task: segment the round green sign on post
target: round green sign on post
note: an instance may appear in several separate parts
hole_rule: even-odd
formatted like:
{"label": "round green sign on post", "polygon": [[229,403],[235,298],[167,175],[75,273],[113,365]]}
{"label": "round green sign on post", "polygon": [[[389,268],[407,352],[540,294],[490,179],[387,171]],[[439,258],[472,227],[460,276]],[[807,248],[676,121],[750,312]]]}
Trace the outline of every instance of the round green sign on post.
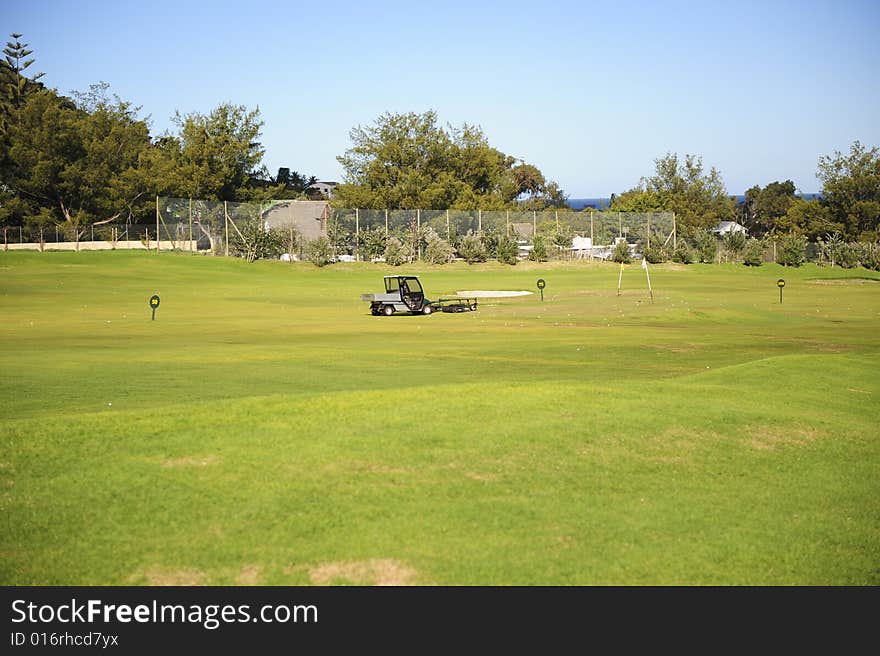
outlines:
{"label": "round green sign on post", "polygon": [[543,291],[546,285],[546,281],[542,278],[537,280],[537,288],[540,290],[541,294],[541,299],[543,302],[544,298]]}
{"label": "round green sign on post", "polygon": [[155,320],[155,316],[156,310],[160,304],[160,297],[154,294],[149,300],[149,304],[152,310],[152,320]]}
{"label": "round green sign on post", "polygon": [[783,302],[783,289],[785,285],[785,283],[784,279],[780,279],[777,281],[777,285],[779,289],[780,299],[780,304],[784,303]]}

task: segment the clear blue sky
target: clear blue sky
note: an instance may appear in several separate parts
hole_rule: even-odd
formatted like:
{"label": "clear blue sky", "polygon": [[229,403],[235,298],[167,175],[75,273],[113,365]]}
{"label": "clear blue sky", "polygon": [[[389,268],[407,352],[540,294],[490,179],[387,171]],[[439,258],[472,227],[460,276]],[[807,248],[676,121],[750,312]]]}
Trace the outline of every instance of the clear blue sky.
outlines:
{"label": "clear blue sky", "polygon": [[156,135],[170,128],[174,111],[207,113],[226,100],[262,111],[265,163],[273,174],[280,165],[327,180],[340,180],[343,173],[335,158],[350,146],[349,132],[354,125],[371,125],[381,113],[435,110],[442,123],[481,125],[492,146],[536,165],[572,198],[605,196],[628,189],[654,170],[654,159],[668,152],[701,154],[705,165],[718,167],[731,195],[752,186],[791,178],[804,193],[821,188],[815,176],[819,156],[847,150],[855,139],[871,147],[880,144],[880,1],[728,2],[531,1],[481,2],[270,2],[159,0],[0,0],[0,24],[4,35],[20,31],[38,59],[30,70],[45,71],[44,83],[64,94],[106,80],[117,95],[143,107]]}

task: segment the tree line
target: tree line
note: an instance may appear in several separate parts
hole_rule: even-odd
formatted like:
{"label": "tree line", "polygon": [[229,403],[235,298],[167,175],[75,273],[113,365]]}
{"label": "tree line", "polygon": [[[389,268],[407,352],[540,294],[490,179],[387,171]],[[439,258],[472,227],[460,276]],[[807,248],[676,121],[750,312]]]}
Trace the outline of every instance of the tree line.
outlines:
{"label": "tree line", "polygon": [[[139,116],[141,108],[112,94],[106,82],[66,96],[42,85],[43,74],[30,71],[35,60],[21,34],[12,34],[0,63],[0,226],[62,227],[75,233],[114,221],[149,222],[157,195],[244,202],[315,197],[309,187],[316,179],[283,166],[272,176],[262,163],[265,150],[260,142],[262,123],[259,110],[224,102],[208,114],[177,112],[172,119],[174,130],[152,136],[149,120]],[[546,210],[567,208],[567,194],[535,166],[491,146],[479,125],[441,126],[434,111],[381,115],[371,125],[354,127],[349,134],[351,145],[338,159],[344,174],[332,201],[335,207],[378,209]],[[822,182],[821,197],[809,200],[798,195],[791,179],[751,187],[740,204],[728,192],[717,168],[705,169],[700,156],[668,153],[655,160],[655,171],[632,188],[612,196],[611,210],[634,212],[674,211],[681,234],[694,234],[728,220],[743,224],[754,237],[793,234],[813,241],[831,235],[847,241],[877,241],[880,237],[880,150],[855,142],[847,153],[837,152],[820,158],[816,175]]]}

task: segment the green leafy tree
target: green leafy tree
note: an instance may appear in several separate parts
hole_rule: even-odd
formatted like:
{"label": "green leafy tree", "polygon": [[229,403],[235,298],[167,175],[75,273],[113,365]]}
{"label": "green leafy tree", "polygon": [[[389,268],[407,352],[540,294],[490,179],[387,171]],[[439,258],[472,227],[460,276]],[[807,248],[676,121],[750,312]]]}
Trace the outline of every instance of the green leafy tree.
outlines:
{"label": "green leafy tree", "polygon": [[759,236],[781,231],[779,223],[796,201],[795,193],[796,189],[794,184],[790,179],[783,182],[773,182],[762,188],[756,185],[746,191],[744,204],[740,214],[742,221],[752,234]]}
{"label": "green leafy tree", "polygon": [[[142,167],[144,154],[150,149],[148,125],[137,117],[138,108],[118,98],[110,99],[106,95],[107,84],[93,85],[88,94],[78,94],[76,102],[46,90],[29,95],[21,108],[19,124],[11,128],[9,158],[2,173],[8,189],[22,201],[19,206],[24,212],[29,206],[31,214],[37,214],[36,207],[49,208],[55,221],[61,224],[77,240],[89,226],[109,223],[124,215],[142,214],[150,203]],[[20,223],[24,216],[12,217]]]}
{"label": "green leafy tree", "polygon": [[819,200],[807,200],[798,198],[791,203],[785,214],[776,220],[776,225],[780,232],[786,232],[805,235],[809,240],[815,240],[830,232],[838,232],[844,229],[842,224],[833,222],[829,211]]}
{"label": "green leafy tree", "polygon": [[424,113],[381,114],[372,126],[358,126],[350,131],[352,146],[337,158],[344,170],[343,183],[335,190],[334,206],[379,209],[498,209],[514,205],[521,196],[530,201],[558,202],[563,192],[546,181],[538,169],[491,147],[479,127],[465,124],[459,129],[438,126],[436,112],[428,111]]}
{"label": "green leafy tree", "polygon": [[668,154],[655,160],[655,175],[642,179],[639,186],[613,198],[612,209],[620,211],[668,211],[675,212],[678,225],[685,229],[702,227],[707,228],[715,227],[722,220],[732,220],[734,213],[734,201],[728,197],[720,172],[713,167],[705,173],[701,157],[687,154],[682,161],[676,154]]}
{"label": "green leafy tree", "polygon": [[177,165],[176,174],[181,181],[178,191],[182,196],[230,201],[250,199],[247,189],[247,183],[262,160],[265,151],[259,141],[263,123],[258,109],[250,110],[243,106],[225,103],[218,106],[207,116],[197,113],[181,115],[178,111],[172,121],[179,127],[179,135],[169,145],[176,143],[180,151],[173,154]]}
{"label": "green leafy tree", "polygon": [[835,151],[833,155],[820,157],[817,177],[823,182],[822,202],[829,212],[830,221],[842,227],[845,236],[854,239],[874,241],[880,238],[880,150],[876,147],[868,149],[856,140],[852,145],[848,154]]}

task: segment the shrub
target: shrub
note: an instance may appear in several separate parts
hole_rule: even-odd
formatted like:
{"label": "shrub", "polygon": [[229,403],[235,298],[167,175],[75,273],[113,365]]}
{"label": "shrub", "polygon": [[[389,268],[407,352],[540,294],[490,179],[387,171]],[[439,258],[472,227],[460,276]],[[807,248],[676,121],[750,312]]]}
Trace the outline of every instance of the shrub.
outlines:
{"label": "shrub", "polygon": [[307,259],[318,267],[322,267],[328,264],[332,261],[333,254],[333,250],[329,240],[325,237],[320,237],[308,243],[307,250]]}
{"label": "shrub", "polygon": [[763,262],[763,253],[765,249],[765,245],[761,239],[749,238],[745,244],[742,252],[743,264],[747,266],[761,266]]}
{"label": "shrub", "polygon": [[373,227],[359,232],[359,242],[367,259],[372,260],[383,255],[385,250],[387,237],[385,229],[381,227]]}
{"label": "shrub", "polygon": [[694,257],[692,251],[685,241],[682,240],[676,247],[672,255],[673,262],[684,264],[689,264],[693,262]]}
{"label": "shrub", "polygon": [[629,244],[622,238],[616,245],[611,254],[611,260],[615,262],[624,263],[631,263],[631,254]]}
{"label": "shrub", "polygon": [[517,256],[519,251],[517,243],[509,238],[503,236],[499,238],[496,248],[496,257],[499,262],[511,265],[515,265],[517,262]]}
{"label": "shrub", "polygon": [[664,262],[668,259],[668,254],[663,247],[655,245],[643,248],[644,259],[649,263],[656,264]]}
{"label": "shrub", "polygon": [[695,234],[695,238],[699,260],[702,263],[714,263],[717,252],[718,240],[714,234],[703,229],[698,229]]}
{"label": "shrub", "polygon": [[807,238],[801,235],[790,234],[783,237],[780,247],[778,248],[776,260],[780,265],[798,267],[805,262],[806,256]]}
{"label": "shrub", "polygon": [[861,251],[860,244],[856,243],[844,243],[837,249],[836,258],[836,262],[840,267],[848,269],[859,266]]}
{"label": "shrub", "polygon": [[723,245],[726,251],[730,254],[736,256],[740,255],[744,250],[747,240],[745,232],[741,231],[732,231],[725,234],[722,240]]}
{"label": "shrub", "polygon": [[542,237],[536,236],[533,240],[533,247],[529,253],[529,260],[533,261],[542,262],[547,261],[548,258],[546,246]]}
{"label": "shrub", "polygon": [[428,240],[425,255],[425,260],[432,264],[445,264],[452,260],[454,256],[454,248],[445,240],[438,236],[434,236]]}
{"label": "shrub", "polygon": [[462,239],[458,248],[458,254],[469,264],[486,261],[487,257],[486,249],[481,238],[469,231]]}
{"label": "shrub", "polygon": [[405,260],[405,251],[402,242],[396,237],[391,236],[386,241],[384,255],[386,263],[392,266],[399,266],[403,264]]}
{"label": "shrub", "polygon": [[840,261],[840,252],[846,245],[839,233],[836,232],[832,234],[826,235],[825,239],[819,239],[817,243],[820,259],[823,264],[826,260],[833,266]]}
{"label": "shrub", "polygon": [[856,244],[858,251],[858,256],[861,266],[867,269],[876,271],[880,269],[880,243],[863,242]]}

